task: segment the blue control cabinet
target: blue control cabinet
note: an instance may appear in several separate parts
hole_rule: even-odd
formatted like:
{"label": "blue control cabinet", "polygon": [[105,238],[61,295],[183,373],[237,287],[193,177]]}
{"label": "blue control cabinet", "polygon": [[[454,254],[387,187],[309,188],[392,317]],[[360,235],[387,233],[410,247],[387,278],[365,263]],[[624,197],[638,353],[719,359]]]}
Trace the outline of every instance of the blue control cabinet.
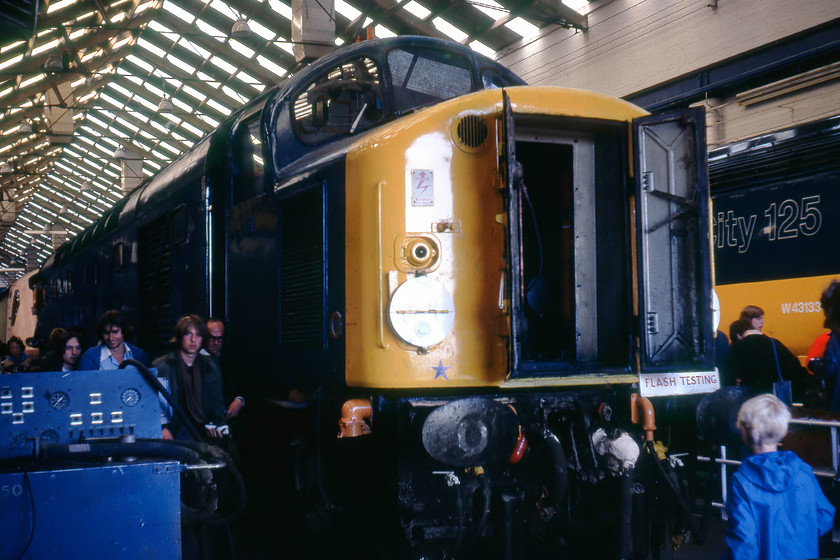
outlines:
{"label": "blue control cabinet", "polygon": [[0,472],[0,559],[124,560],[181,559],[180,504],[179,499],[181,466],[177,461],[154,462],[122,463],[105,466],[5,473]]}
{"label": "blue control cabinet", "polygon": [[131,436],[142,438],[161,438],[161,404],[157,392],[151,388],[136,368],[129,367],[123,370],[111,371],[40,372],[0,375],[0,458],[24,458],[34,456],[37,440],[46,443],[75,443],[87,440]]}

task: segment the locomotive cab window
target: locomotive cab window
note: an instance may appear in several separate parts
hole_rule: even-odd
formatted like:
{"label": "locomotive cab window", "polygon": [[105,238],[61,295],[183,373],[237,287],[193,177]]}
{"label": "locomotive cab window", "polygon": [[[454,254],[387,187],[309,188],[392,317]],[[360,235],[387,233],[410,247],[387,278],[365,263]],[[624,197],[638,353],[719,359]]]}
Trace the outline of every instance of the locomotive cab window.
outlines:
{"label": "locomotive cab window", "polygon": [[380,70],[371,58],[364,57],[346,62],[330,70],[308,85],[296,98],[291,108],[295,132],[301,141],[308,144],[318,144],[338,137],[351,135],[370,128],[381,122],[384,118],[380,86]]}
{"label": "locomotive cab window", "polygon": [[518,374],[535,375],[589,370],[595,367],[623,370],[630,366],[630,260],[625,131],[608,130],[604,132],[586,131],[558,134],[538,123],[517,124],[515,146],[515,167],[511,223],[517,228],[518,244],[510,252],[519,254],[518,270],[514,270],[514,313]]}
{"label": "locomotive cab window", "polygon": [[394,49],[387,54],[394,110],[398,114],[408,112],[415,109],[466,94],[474,90],[469,62],[466,58],[451,52],[444,52],[431,49],[418,49],[414,50]]}

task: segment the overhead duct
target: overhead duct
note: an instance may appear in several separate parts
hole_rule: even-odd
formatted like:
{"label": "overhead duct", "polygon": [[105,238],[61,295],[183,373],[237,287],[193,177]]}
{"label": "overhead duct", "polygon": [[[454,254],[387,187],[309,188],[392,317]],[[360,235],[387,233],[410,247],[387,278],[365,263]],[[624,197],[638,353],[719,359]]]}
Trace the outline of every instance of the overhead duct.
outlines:
{"label": "overhead duct", "polygon": [[141,183],[143,178],[142,169],[143,159],[141,154],[129,147],[118,150],[119,156],[114,155],[120,160],[121,168],[121,175],[120,182],[123,195],[127,194],[133,190]]}
{"label": "overhead duct", "polygon": [[51,145],[64,145],[72,142],[74,127],[73,112],[72,107],[74,103],[72,86],[69,81],[61,83],[54,83],[52,88],[46,91],[46,99],[47,105],[44,112],[44,117],[48,125],[47,139]]}
{"label": "overhead duct", "polygon": [[13,199],[11,190],[6,189],[1,191],[0,192],[0,226],[9,227],[14,224],[17,217],[17,202]]}
{"label": "overhead duct", "polygon": [[332,51],[335,47],[335,13],[334,0],[292,0],[292,24],[291,37],[293,44],[293,52],[298,63],[318,58]]}

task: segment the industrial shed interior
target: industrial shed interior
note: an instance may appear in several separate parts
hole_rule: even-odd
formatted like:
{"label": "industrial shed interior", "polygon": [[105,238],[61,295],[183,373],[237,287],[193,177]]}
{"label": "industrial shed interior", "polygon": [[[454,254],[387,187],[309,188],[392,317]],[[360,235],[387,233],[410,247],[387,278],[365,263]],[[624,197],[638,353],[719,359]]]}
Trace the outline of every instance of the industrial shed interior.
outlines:
{"label": "industrial shed interior", "polygon": [[[266,358],[298,372],[273,375],[254,355],[242,361],[255,372],[233,453],[243,473],[208,475],[234,460],[194,446],[174,452],[143,443],[166,457],[143,463],[104,451],[97,466],[75,464],[69,449],[59,477],[26,462],[24,435],[0,438],[0,501],[0,521],[0,560],[54,554],[66,558],[456,558],[712,558],[724,553],[725,460],[740,452],[724,417],[748,395],[737,387],[724,388],[711,332],[726,331],[746,303],[766,309],[765,333],[782,340],[804,364],[813,339],[824,331],[820,292],[840,271],[828,258],[840,229],[836,184],[840,177],[840,2],[822,0],[0,0],[0,336],[43,345],[50,314],[66,304],[69,317],[88,329],[101,311],[92,289],[111,289],[99,276],[130,271],[140,284],[126,308],[154,351],[166,347],[173,319],[188,313],[222,316],[230,323],[226,346],[256,355],[272,344]],[[472,86],[388,113],[377,97],[387,80],[373,53],[336,67],[353,76],[310,88],[344,100],[329,87],[345,87],[354,97],[346,135],[331,136],[328,119],[312,93],[288,101],[284,88],[324,58],[366,42],[403,36],[433,37],[481,54],[464,67]],[[440,160],[474,157],[475,185],[494,184],[500,195],[487,204],[477,196],[442,218],[430,212],[445,197],[425,194],[425,179],[450,180],[437,168],[392,163],[434,145],[431,122],[464,119],[446,128],[462,142]],[[639,153],[653,135],[646,114],[663,115],[683,162],[696,157],[697,184],[670,188],[662,215],[635,219],[633,180],[650,181]],[[153,222],[128,225],[133,241],[109,246],[102,270],[81,254],[115,227],[124,209],[159,204],[162,192],[197,215],[208,242],[191,256],[165,238],[158,254],[143,253],[143,236],[177,237],[175,211]],[[83,391],[124,405],[110,421],[141,426],[131,438],[159,439],[157,389],[138,365],[125,390],[101,373],[84,379]],[[42,386],[55,424],[70,390],[65,379],[42,372],[35,382],[0,382],[0,428],[10,430],[37,415]],[[661,427],[690,425],[672,445],[727,432],[723,443],[651,464],[654,480],[628,477],[636,461],[601,451],[633,443],[636,455],[666,457],[655,426],[637,418],[637,392]],[[830,436],[799,433],[786,443],[811,463],[830,501],[840,505],[837,411],[820,417]],[[109,544],[57,544],[35,528],[62,521],[80,501],[105,518],[72,520],[59,538],[101,524]],[[265,190],[242,195],[233,146],[245,130],[250,164],[272,170]],[[539,190],[556,172],[521,171],[542,162],[575,168],[574,180],[559,172],[566,204]],[[685,266],[662,281],[644,251],[659,242]],[[675,371],[706,387],[681,393],[642,388]],[[167,291],[179,278],[142,265],[184,258],[183,286]],[[108,465],[116,458],[147,498],[130,496]],[[542,229],[539,207],[549,208],[576,238]],[[116,527],[132,517],[107,518],[107,508],[133,510],[147,532]],[[456,290],[460,258],[475,274],[475,294]],[[396,207],[386,193],[402,172],[410,186]],[[538,284],[543,274],[566,291],[549,302]],[[515,233],[468,227],[473,212]],[[840,554],[840,528],[821,540],[822,553]],[[50,424],[33,446],[67,444]],[[424,311],[392,302],[420,295],[435,303]],[[503,455],[504,468],[474,464],[471,456]],[[668,290],[670,317],[645,301]],[[807,402],[794,407],[794,425],[811,426]],[[629,519],[638,506],[655,521],[641,530]],[[389,209],[412,223],[393,235]],[[455,316],[430,327],[408,315]],[[183,492],[200,487],[197,510],[184,505]],[[590,503],[612,504],[612,490],[622,497],[608,516]],[[552,244],[562,248],[562,265],[542,254]],[[452,83],[456,74],[428,73],[425,80]],[[398,538],[376,524],[400,519]],[[202,191],[198,199],[170,187],[179,183]],[[210,197],[219,184],[233,190],[227,199]],[[80,415],[69,434],[84,444]],[[292,124],[271,103],[291,105]],[[284,133],[299,142],[264,146]],[[634,427],[611,430],[611,414]],[[283,287],[264,299],[261,290],[275,281]],[[654,337],[671,326],[675,335],[663,343]],[[91,495],[129,496],[99,504]],[[294,282],[317,286],[286,295]],[[481,370],[460,378],[462,362]],[[323,135],[307,141],[302,123]],[[458,440],[431,442],[435,430]],[[592,185],[592,195],[580,195],[580,180]],[[671,229],[670,241],[646,234]],[[371,427],[385,438],[366,443]],[[603,278],[626,284],[611,292]],[[577,480],[576,501],[564,497]],[[54,502],[32,488],[62,496]],[[490,313],[474,302],[487,296]],[[140,398],[155,405],[132,408]]]}
{"label": "industrial shed interior", "polygon": [[688,104],[704,104],[709,112],[708,145],[718,146],[837,114],[837,11],[832,2],[741,2],[737,6],[723,2],[593,2],[579,1],[501,2],[334,2],[334,13],[323,17],[312,7],[312,31],[302,26],[294,37],[292,5],[288,2],[156,1],[105,2],[13,0],[2,2],[0,69],[2,208],[0,277],[7,286],[27,269],[37,267],[60,243],[75,236],[139,182],[155,174],[218,125],[233,110],[296,70],[308,57],[303,43],[322,43],[326,32],[337,46],[365,35],[417,34],[452,39],[498,59],[532,85],[553,85],[589,89],[623,97],[651,110]]}

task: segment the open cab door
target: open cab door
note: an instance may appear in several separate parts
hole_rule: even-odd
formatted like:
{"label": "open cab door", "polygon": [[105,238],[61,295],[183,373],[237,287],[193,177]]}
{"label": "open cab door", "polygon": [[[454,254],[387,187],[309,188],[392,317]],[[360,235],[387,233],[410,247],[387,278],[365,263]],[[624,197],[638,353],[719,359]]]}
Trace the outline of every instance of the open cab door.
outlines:
{"label": "open cab door", "polygon": [[719,387],[719,378],[714,371],[710,233],[709,228],[709,191],[706,167],[704,112],[701,108],[645,117],[634,120],[636,199],[636,242],[639,313],[640,389],[643,396],[655,396],[710,392]]}
{"label": "open cab door", "polygon": [[521,211],[519,187],[522,180],[522,169],[517,166],[514,121],[509,97],[503,89],[503,130],[505,150],[504,156],[505,182],[506,187],[505,196],[507,205],[508,241],[507,253],[508,257],[508,268],[511,272],[509,278],[510,310],[511,318],[510,337],[513,347],[510,353],[510,370],[515,378],[520,368],[520,353],[518,348],[523,314],[522,305],[522,297],[521,234],[518,226]]}

